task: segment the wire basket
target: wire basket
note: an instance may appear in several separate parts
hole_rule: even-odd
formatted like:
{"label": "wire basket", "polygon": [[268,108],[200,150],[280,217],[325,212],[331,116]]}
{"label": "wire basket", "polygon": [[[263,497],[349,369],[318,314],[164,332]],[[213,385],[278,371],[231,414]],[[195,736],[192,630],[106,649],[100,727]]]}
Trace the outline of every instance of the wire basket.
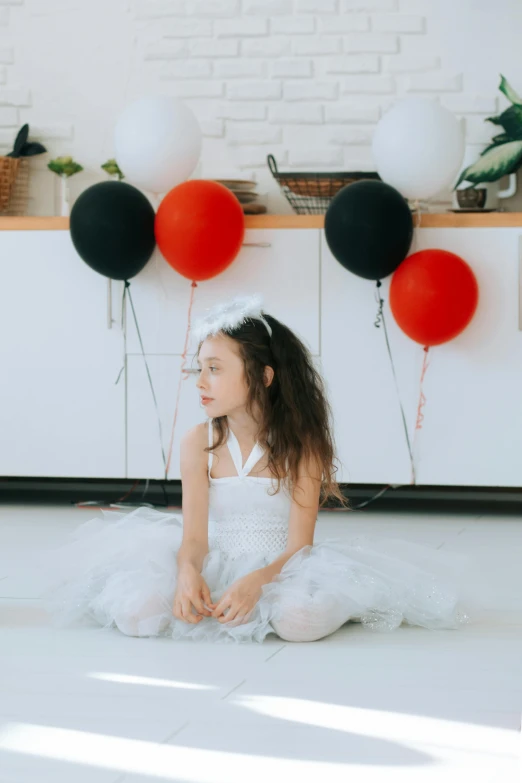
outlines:
{"label": "wire basket", "polygon": [[[27,214],[29,198],[29,181],[30,177],[29,158],[24,157],[17,159],[18,164],[16,178],[12,184],[7,196],[7,200],[2,203],[2,199],[0,199],[0,216],[22,216]],[[1,160],[14,160],[7,157]],[[2,173],[0,173],[0,182],[1,184]],[[0,192],[3,189],[0,183]]]}
{"label": "wire basket", "polygon": [[5,210],[8,206],[14,184],[16,180],[20,163],[20,158],[16,158],[5,156],[0,156],[0,210]]}
{"label": "wire basket", "polygon": [[375,172],[289,172],[285,173],[279,172],[274,156],[270,154],[266,159],[271,172],[278,183],[282,191],[297,214],[325,214],[334,196],[345,186],[364,179],[380,180],[380,176]]}

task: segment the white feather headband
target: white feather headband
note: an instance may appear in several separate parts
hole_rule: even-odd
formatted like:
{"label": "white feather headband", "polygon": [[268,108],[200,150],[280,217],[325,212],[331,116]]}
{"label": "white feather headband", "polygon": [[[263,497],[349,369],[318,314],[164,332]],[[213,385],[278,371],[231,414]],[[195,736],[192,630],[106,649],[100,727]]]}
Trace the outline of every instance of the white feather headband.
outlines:
{"label": "white feather headband", "polygon": [[196,322],[191,331],[196,340],[200,342],[210,336],[223,332],[232,331],[246,321],[256,319],[263,322],[270,336],[272,335],[272,329],[262,314],[263,299],[259,293],[247,296],[237,296],[227,302],[216,305],[210,309],[207,315]]}

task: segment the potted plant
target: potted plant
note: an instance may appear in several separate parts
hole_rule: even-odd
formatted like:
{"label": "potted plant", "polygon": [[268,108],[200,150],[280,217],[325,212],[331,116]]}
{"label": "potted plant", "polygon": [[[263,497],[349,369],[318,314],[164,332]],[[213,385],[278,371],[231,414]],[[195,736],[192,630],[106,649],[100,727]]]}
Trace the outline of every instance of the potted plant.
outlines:
{"label": "potted plant", "polygon": [[28,140],[29,132],[29,124],[24,124],[18,133],[15,139],[12,151],[5,156],[0,157],[0,210],[5,210],[8,206],[11,195],[12,189],[17,177],[20,165],[22,160],[46,152],[46,148],[38,142],[32,142]]}
{"label": "potted plant", "polygon": [[60,212],[61,216],[68,216],[69,212],[69,199],[68,178],[83,170],[82,166],[74,161],[71,156],[62,156],[52,160],[48,164],[48,168],[52,171],[60,176],[61,182],[60,197],[61,203]]}
{"label": "potted plant", "polygon": [[[515,175],[522,164],[522,99],[511,86],[503,75],[501,75],[500,90],[512,104],[498,116],[488,117],[486,121],[502,128],[502,132],[493,137],[492,142],[483,150],[478,160],[463,170],[456,184],[455,189],[463,182],[471,182],[473,187],[480,183],[494,182],[507,175],[512,175],[515,180]],[[515,187],[509,188],[509,195],[515,194],[516,180]],[[507,196],[508,190],[502,195]]]}
{"label": "potted plant", "polygon": [[101,167],[108,174],[113,178],[117,177],[118,181],[124,180],[124,175],[118,165],[116,160],[114,158],[106,161],[106,163],[102,164]]}

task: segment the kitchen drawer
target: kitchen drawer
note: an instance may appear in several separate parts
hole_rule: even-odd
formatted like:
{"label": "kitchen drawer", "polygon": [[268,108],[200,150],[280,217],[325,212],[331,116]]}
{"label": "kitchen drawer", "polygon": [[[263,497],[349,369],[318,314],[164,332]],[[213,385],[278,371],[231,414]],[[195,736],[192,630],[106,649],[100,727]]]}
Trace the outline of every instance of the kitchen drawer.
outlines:
{"label": "kitchen drawer", "polygon": [[[320,232],[316,229],[260,229],[246,231],[245,245],[232,265],[216,278],[198,283],[194,297],[193,320],[202,315],[208,308],[237,294],[262,293],[266,312],[280,319],[298,334],[315,356],[320,353]],[[131,281],[131,290],[145,351],[148,355],[155,354],[179,355],[183,352],[191,290],[191,282],[174,271],[157,252],[142,272]],[[127,354],[137,354],[141,352],[131,310],[127,307]],[[197,346],[192,340],[188,351],[193,353]]]}

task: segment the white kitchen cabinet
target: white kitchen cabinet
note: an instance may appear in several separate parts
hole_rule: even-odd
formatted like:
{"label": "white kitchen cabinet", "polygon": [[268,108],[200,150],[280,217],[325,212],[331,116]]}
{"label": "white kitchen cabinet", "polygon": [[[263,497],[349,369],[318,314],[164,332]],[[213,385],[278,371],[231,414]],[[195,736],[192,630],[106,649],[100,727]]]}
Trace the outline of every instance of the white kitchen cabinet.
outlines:
{"label": "white kitchen cabinet", "polygon": [[[334,417],[334,432],[340,464],[337,480],[349,483],[404,484],[411,481],[411,464],[389,357],[387,352],[383,327],[375,328],[375,323],[378,306],[375,296],[375,283],[361,278],[347,271],[333,257],[323,235],[322,246],[322,350],[321,359]],[[411,401],[408,397],[408,384],[414,376],[415,352],[413,345],[397,328],[389,312],[389,308],[385,307],[385,316],[391,343],[403,403],[411,410]],[[383,300],[388,301],[389,278],[383,282],[381,293]]]}
{"label": "white kitchen cabinet", "polygon": [[[115,384],[125,359],[124,336],[120,327],[122,283],[112,283],[113,329],[107,326],[107,280],[90,269],[77,256],[67,231],[26,231],[0,231],[0,261],[4,273],[0,294],[0,476],[23,476],[106,478],[163,478],[164,472],[155,407],[129,306],[127,310],[126,371]],[[248,246],[225,273],[196,287],[193,317],[237,293],[262,293],[266,310],[294,329],[309,347],[324,376],[334,414],[335,436],[342,467],[336,478],[346,483],[409,484],[411,468],[397,393],[382,328],[375,329],[375,284],[350,274],[332,258],[320,229],[250,229],[244,239]],[[433,246],[453,251],[469,262],[479,281],[480,301],[474,320],[458,339],[430,350],[430,364],[424,381],[424,421],[415,438],[416,481],[420,485],[522,487],[522,332],[520,328],[521,283],[519,273],[521,228],[438,228],[417,230],[412,251]],[[175,272],[157,255],[130,284],[161,414],[164,452],[169,448],[187,321],[191,283]],[[388,305],[389,278],[381,288],[400,395],[406,414],[409,433],[413,440],[424,349],[406,337],[396,325]],[[179,443],[183,432],[207,416],[200,406],[195,375],[189,375],[183,382],[168,478],[179,479]],[[188,367],[196,346],[189,344]]]}
{"label": "white kitchen cabinet", "polygon": [[[520,286],[519,271],[519,245],[521,229],[479,229],[418,229],[411,252],[432,247],[456,252],[470,264],[479,282],[480,300],[476,315],[467,329],[454,341],[430,349],[428,367],[423,386],[425,398],[422,427],[415,432],[424,349],[405,336],[396,324],[388,306],[389,277],[381,288],[401,399],[405,408],[410,438],[414,448],[416,483],[420,485],[489,486],[522,487],[522,414],[518,413],[522,396],[522,332],[519,327]],[[335,415],[337,444],[344,466],[339,480],[356,483],[411,483],[411,466],[383,331],[372,326],[377,306],[374,297],[375,285],[344,270],[331,256],[323,240],[322,275],[323,327],[322,359]]]}
{"label": "white kitchen cabinet", "polygon": [[417,249],[436,247],[457,253],[471,265],[479,283],[479,304],[475,317],[465,332],[452,342],[430,349],[430,364],[425,377],[424,391],[426,398],[423,427],[417,433],[416,455],[418,484],[521,487],[522,483],[522,336],[519,317],[521,282],[519,275],[520,244],[522,233],[520,228],[459,229],[423,229],[419,234]]}
{"label": "white kitchen cabinet", "polygon": [[[0,476],[79,477],[125,477],[125,379],[124,373],[116,386],[115,381],[124,362],[123,332],[118,323],[107,329],[107,280],[92,270],[80,260],[66,231],[0,231],[0,261],[3,272],[0,290]],[[113,283],[113,310],[115,319],[120,316],[121,283]]]}
{"label": "white kitchen cabinet", "polygon": [[[194,297],[193,320],[201,316],[208,308],[237,294],[262,293],[266,312],[280,318],[304,340],[313,354],[320,353],[319,276],[321,230],[315,229],[254,229],[245,231],[245,245],[230,267],[214,279],[198,283]],[[157,251],[144,270],[131,281],[131,291],[146,355],[161,354],[179,355],[183,352],[191,290],[191,282],[174,271]],[[127,311],[128,354],[139,354],[141,350],[131,311]],[[191,340],[188,351],[193,353],[197,346]]]}

